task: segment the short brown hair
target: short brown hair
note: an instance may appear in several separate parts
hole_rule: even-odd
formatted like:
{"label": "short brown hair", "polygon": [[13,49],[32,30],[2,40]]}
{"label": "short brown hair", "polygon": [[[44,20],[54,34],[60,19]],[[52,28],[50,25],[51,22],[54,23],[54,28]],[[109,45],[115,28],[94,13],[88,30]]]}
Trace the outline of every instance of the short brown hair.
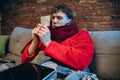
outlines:
{"label": "short brown hair", "polygon": [[67,17],[73,20],[74,19],[73,14],[71,8],[67,6],[67,5],[63,3],[64,4],[61,4],[55,5],[53,9],[52,10],[51,14],[55,13],[59,11],[61,11],[67,15]]}

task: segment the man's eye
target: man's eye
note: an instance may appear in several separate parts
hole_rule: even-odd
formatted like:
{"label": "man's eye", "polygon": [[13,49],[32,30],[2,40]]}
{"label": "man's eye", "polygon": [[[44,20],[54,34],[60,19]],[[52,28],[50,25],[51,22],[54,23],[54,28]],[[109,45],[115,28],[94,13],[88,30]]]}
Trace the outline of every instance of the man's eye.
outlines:
{"label": "man's eye", "polygon": [[52,19],[55,19],[55,16],[52,16]]}
{"label": "man's eye", "polygon": [[57,20],[58,19],[60,20],[64,18],[60,16],[57,16]]}
{"label": "man's eye", "polygon": [[52,19],[55,19],[56,18],[60,20],[64,18],[60,16],[52,16]]}

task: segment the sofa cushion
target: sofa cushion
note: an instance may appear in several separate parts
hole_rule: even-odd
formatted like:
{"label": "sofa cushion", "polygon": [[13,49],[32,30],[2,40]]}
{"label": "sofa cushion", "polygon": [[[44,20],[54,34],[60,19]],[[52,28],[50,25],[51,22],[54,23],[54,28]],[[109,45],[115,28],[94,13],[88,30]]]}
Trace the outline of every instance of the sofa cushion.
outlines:
{"label": "sofa cushion", "polygon": [[9,52],[14,54],[17,55],[21,56],[21,52],[24,47],[31,38],[31,33],[32,29],[29,29],[20,27],[16,27],[13,31],[10,36],[9,50]]}
{"label": "sofa cushion", "polygon": [[4,60],[11,61],[15,61],[15,64],[16,66],[22,63],[21,61],[21,57],[14,54],[8,53],[4,58]]}
{"label": "sofa cushion", "polygon": [[44,51],[39,51],[39,53],[37,55],[31,62],[37,64],[41,64],[51,59],[50,57],[44,54]]}
{"label": "sofa cushion", "polygon": [[120,31],[95,31],[93,32],[94,36],[93,34],[93,39],[95,46],[95,52],[99,54],[108,54],[112,55],[113,53],[113,55],[118,54],[120,55]]}
{"label": "sofa cushion", "polygon": [[6,52],[7,44],[9,38],[8,37],[10,36],[6,35],[0,35],[0,57],[3,57],[4,56]]}
{"label": "sofa cushion", "polygon": [[120,68],[119,70],[120,66],[120,63],[119,65],[120,61],[120,55],[95,55],[93,60],[90,66],[90,70],[93,70],[91,71],[97,74],[95,75],[97,75],[99,79],[106,80],[119,80],[120,78]]}
{"label": "sofa cushion", "polygon": [[120,31],[94,31],[90,32],[90,33],[94,42],[95,50],[95,55],[93,60],[91,64],[90,63],[90,68],[92,72],[95,72],[98,76],[99,78],[107,80],[116,80],[120,79],[119,73],[120,75],[120,68],[119,70],[120,64],[119,65],[120,59]]}

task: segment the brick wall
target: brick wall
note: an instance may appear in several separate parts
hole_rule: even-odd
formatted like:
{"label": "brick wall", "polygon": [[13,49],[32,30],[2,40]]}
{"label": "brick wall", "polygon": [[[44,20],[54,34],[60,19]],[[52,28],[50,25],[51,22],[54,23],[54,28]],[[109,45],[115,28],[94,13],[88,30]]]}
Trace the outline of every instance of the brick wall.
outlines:
{"label": "brick wall", "polygon": [[120,1],[118,0],[7,0],[10,2],[3,3],[2,6],[3,7],[2,12],[2,18],[3,16],[2,23],[2,34],[10,34],[14,28],[14,27],[18,26],[21,27],[30,28],[34,28],[39,21],[40,23],[40,17],[43,16],[49,15],[52,8],[54,4],[65,2],[67,4],[72,8],[75,16],[75,20],[77,23],[79,27],[79,28],[83,29],[92,30],[120,30]]}
{"label": "brick wall", "polygon": [[1,19],[2,21],[1,12],[0,14],[0,35],[1,33]]}

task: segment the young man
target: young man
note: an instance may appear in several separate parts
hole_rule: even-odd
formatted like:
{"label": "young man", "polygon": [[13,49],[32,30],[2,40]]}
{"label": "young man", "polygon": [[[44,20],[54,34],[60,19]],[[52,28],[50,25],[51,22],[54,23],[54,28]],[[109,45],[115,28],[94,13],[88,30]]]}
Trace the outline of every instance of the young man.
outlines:
{"label": "young man", "polygon": [[36,25],[38,26],[34,28],[32,32],[32,41],[29,42],[24,49],[22,53],[22,62],[30,61],[35,58],[36,54],[37,56],[38,51],[44,50],[44,54],[45,54],[49,56],[58,62],[60,62],[76,70],[84,70],[90,63],[92,59],[94,51],[94,48],[92,40],[90,36],[87,31],[83,30],[81,30],[79,31],[77,26],[73,19],[73,15],[71,9],[65,5],[58,5],[54,7],[51,14],[51,22],[52,24],[48,27],[44,25],[40,24]]}

